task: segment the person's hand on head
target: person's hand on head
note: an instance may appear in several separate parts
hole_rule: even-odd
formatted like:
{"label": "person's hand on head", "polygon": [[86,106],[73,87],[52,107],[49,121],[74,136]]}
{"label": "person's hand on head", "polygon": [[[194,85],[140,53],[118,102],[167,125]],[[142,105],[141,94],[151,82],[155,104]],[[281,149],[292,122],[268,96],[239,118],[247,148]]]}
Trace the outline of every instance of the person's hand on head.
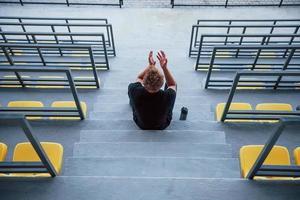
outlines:
{"label": "person's hand on head", "polygon": [[168,61],[166,56],[164,52],[164,51],[161,50],[160,53],[159,51],[157,57],[160,63],[160,65],[162,68],[166,68],[167,67],[167,63]]}
{"label": "person's hand on head", "polygon": [[148,58],[149,66],[150,67],[154,67],[156,63],[153,57],[153,51],[150,51]]}

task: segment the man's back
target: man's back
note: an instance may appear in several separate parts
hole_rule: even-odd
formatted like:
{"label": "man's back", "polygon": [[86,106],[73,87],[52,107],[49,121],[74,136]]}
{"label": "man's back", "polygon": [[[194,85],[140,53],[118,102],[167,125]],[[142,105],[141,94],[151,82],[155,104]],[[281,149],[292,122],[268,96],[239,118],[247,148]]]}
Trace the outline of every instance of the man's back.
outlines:
{"label": "man's back", "polygon": [[128,90],[128,94],[131,100],[131,105],[133,109],[133,113],[134,119],[138,126],[143,129],[163,129],[167,127],[170,123],[172,119],[172,112],[174,105],[176,96],[176,92],[172,89],[160,90],[155,93],[150,93],[143,87],[141,83],[138,82],[130,84]]}

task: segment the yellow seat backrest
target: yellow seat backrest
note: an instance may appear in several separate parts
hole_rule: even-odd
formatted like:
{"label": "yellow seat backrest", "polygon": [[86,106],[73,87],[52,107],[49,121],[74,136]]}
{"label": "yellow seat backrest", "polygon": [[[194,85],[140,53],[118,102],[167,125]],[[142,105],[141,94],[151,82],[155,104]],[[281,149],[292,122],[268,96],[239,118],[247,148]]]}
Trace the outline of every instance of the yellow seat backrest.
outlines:
{"label": "yellow seat backrest", "polygon": [[[41,142],[41,145],[48,157],[53,166],[59,175],[61,172],[62,165],[63,159],[63,147],[61,144],[57,143],[45,142]],[[18,143],[15,148],[14,150],[13,161],[16,162],[36,162],[40,161],[40,158],[39,158],[31,144],[32,143],[26,142],[24,143]],[[10,174],[10,176],[50,176],[50,174],[46,173],[39,174],[35,173],[12,173],[14,174]]]}
{"label": "yellow seat backrest", "polygon": [[[7,106],[10,107],[44,107],[44,104],[42,102],[38,101],[13,101],[9,102]],[[41,117],[26,117],[26,119],[34,120],[37,119],[41,119]]]}
{"label": "yellow seat backrest", "polygon": [[0,162],[5,160],[7,152],[7,145],[3,143],[0,143]]}
{"label": "yellow seat backrest", "polygon": [[[257,104],[256,106],[256,110],[267,111],[293,111],[293,109],[292,105],[284,103],[263,103],[261,104]],[[270,123],[274,122],[278,122],[278,120],[258,120],[261,122],[270,122]]]}
{"label": "yellow seat backrest", "polygon": [[298,165],[300,165],[300,147],[297,147],[294,151],[294,155],[295,163]]}
{"label": "yellow seat backrest", "polygon": [[[56,101],[51,104],[51,107],[62,108],[76,108],[76,105],[74,101]],[[77,120],[81,118],[79,117],[50,117],[50,119],[55,120]],[[86,116],[87,110],[87,106],[85,102],[80,102],[84,115],[85,116]]]}
{"label": "yellow seat backrest", "polygon": [[[245,145],[247,146],[243,146],[240,150],[240,160],[241,174],[243,178],[247,178],[246,177],[258,157],[264,146],[262,145]],[[264,163],[264,165],[291,165],[289,153],[287,148],[282,146],[277,146],[275,145],[266,159]],[[262,178],[282,179],[282,177],[264,177]]]}
{"label": "yellow seat backrest", "polygon": [[[252,110],[252,106],[248,103],[231,103],[229,110]],[[217,121],[221,121],[222,115],[226,104],[224,103],[219,103],[216,108],[216,115]],[[224,120],[227,122],[252,122],[252,120]]]}

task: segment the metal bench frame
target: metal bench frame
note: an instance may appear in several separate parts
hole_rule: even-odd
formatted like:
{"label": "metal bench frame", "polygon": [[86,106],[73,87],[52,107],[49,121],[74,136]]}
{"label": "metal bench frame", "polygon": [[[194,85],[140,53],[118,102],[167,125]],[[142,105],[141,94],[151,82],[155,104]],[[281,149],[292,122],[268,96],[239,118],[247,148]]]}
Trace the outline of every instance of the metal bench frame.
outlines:
{"label": "metal bench frame", "polygon": [[[72,65],[76,64],[77,65],[72,67],[77,68],[89,70],[91,67],[93,75],[95,83],[98,89],[100,86],[97,70],[100,66],[98,65],[101,64],[103,69],[109,69],[108,56],[104,56],[105,62],[100,62],[96,61],[93,54],[93,47],[84,45],[72,45],[50,44],[16,44],[0,43],[0,49],[6,58],[6,62],[11,65],[15,66],[19,65],[26,66],[41,65],[49,67],[57,67],[60,65],[65,68],[68,65]],[[83,61],[85,62],[79,61],[75,62],[74,60],[69,61],[65,60],[57,62],[50,62],[45,59],[45,51],[50,49],[54,49],[58,51],[62,51],[67,50],[76,51],[81,50],[89,52],[88,56],[89,61]],[[12,49],[16,49],[20,50],[25,49],[32,49],[35,51],[30,55],[24,55],[27,56],[31,56],[38,57],[40,60],[29,61],[29,60],[15,62],[13,58],[11,53]],[[59,56],[59,58],[66,58],[66,56]],[[0,64],[1,67],[1,61]],[[104,52],[105,54],[105,49]],[[6,65],[8,64],[3,64]]]}
{"label": "metal bench frame", "polygon": [[251,180],[256,176],[288,177],[300,177],[300,166],[291,166],[269,165],[263,165],[264,162],[281,135],[286,127],[289,126],[299,125],[300,123],[300,117],[288,117],[284,118],[281,118],[275,132],[273,132],[266,142],[263,148],[254,164],[249,172],[246,178]]}
{"label": "metal bench frame", "polygon": [[[191,51],[194,48],[198,48],[201,41],[201,35],[199,30],[203,29],[204,28],[209,28],[213,30],[223,28],[225,32],[220,34],[228,34],[232,33],[232,30],[236,29],[240,29],[242,33],[240,34],[248,34],[249,29],[269,29],[269,33],[267,34],[272,34],[278,29],[293,29],[293,31],[286,31],[285,35],[286,34],[295,34],[299,33],[300,25],[300,19],[298,20],[294,20],[290,19],[292,20],[277,20],[271,21],[266,20],[265,24],[260,24],[264,22],[265,21],[257,20],[234,20],[224,21],[225,22],[229,24],[214,24],[212,23],[218,22],[224,22],[221,20],[204,20],[197,23],[203,22],[207,22],[211,23],[213,24],[202,24],[193,25],[192,28],[190,41],[189,52],[189,56],[195,56],[195,54],[192,54]],[[291,23],[289,24],[284,24],[282,23],[289,22]],[[297,22],[296,23],[298,24],[291,24],[293,23]],[[280,21],[282,24],[278,24]],[[253,23],[259,23],[257,24],[251,24]],[[274,23],[272,24],[266,24],[268,23]],[[237,23],[239,24],[233,24],[235,23],[233,22]]]}
{"label": "metal bench frame", "polygon": [[48,173],[53,177],[57,176],[58,174],[49,159],[46,153],[43,149],[38,139],[34,136],[31,125],[29,123],[26,119],[24,115],[16,114],[0,114],[0,122],[1,126],[13,125],[14,126],[20,126],[22,129],[25,135],[31,144],[41,161],[42,162],[0,162],[0,173]]}
{"label": "metal bench frame", "polygon": [[[46,84],[42,84],[34,81],[41,81],[39,80],[28,80],[21,77],[19,73],[23,72],[32,73],[36,73],[40,72],[47,73],[62,73],[66,75],[67,79],[68,85],[70,89],[76,105],[76,108],[54,108],[50,107],[34,108],[24,108],[4,107],[0,107],[0,113],[6,113],[10,114],[14,113],[23,114],[28,117],[78,117],[82,120],[85,118],[80,102],[73,78],[69,69],[64,67],[64,68],[58,67],[60,68],[45,68],[41,69],[33,67],[28,67],[24,68],[20,67],[0,67],[0,72],[14,72],[20,85],[24,88],[27,86],[43,86]],[[50,83],[46,85],[52,86]],[[12,86],[13,84],[8,83]]]}
{"label": "metal bench frame", "polygon": [[48,0],[47,2],[39,0],[35,0],[34,2],[28,2],[25,0],[21,0],[17,1],[0,1],[0,3],[8,3],[19,4],[23,6],[26,4],[41,4],[45,5],[55,4],[71,6],[72,5],[93,5],[110,6],[119,6],[121,9],[123,5],[123,0],[118,0],[118,3],[85,3],[81,1],[80,3],[78,2],[72,2],[72,0],[61,0],[61,2],[54,1]]}
{"label": "metal bench frame", "polygon": [[225,120],[261,120],[277,120],[281,118],[282,117],[292,116],[296,116],[300,117],[300,111],[270,111],[248,110],[229,110],[231,104],[237,89],[238,86],[239,88],[239,82],[241,77],[277,77],[277,81],[275,81],[273,86],[274,88],[275,89],[280,87],[284,87],[284,85],[280,85],[280,83],[286,83],[283,81],[281,81],[282,78],[287,76],[290,77],[298,77],[299,79],[295,82],[299,83],[300,82],[300,72],[296,71],[279,71],[281,72],[275,71],[277,72],[237,72],[237,73],[234,79],[231,90],[230,90],[228,98],[225,105],[221,120],[223,122],[225,122]]}
{"label": "metal bench frame", "polygon": [[[108,24],[108,20],[104,18],[43,18],[21,17],[8,17],[0,16],[0,32],[5,31],[5,27],[13,27],[20,28],[23,33],[27,32],[29,27],[47,27],[51,29],[51,31],[46,31],[46,33],[56,33],[56,28],[60,27],[64,27],[67,29],[66,33],[72,33],[72,27],[91,28],[103,28],[103,31],[95,32],[93,33],[103,33],[105,36],[105,42],[108,55],[112,56],[116,56],[115,44],[114,39],[112,24]],[[71,34],[70,38],[73,43],[74,41],[72,35]],[[16,20],[15,22],[11,22],[11,20]],[[79,33],[85,33],[84,31]],[[6,20],[2,22],[1,20]]]}
{"label": "metal bench frame", "polygon": [[[279,45],[287,45],[300,44],[300,33],[296,34],[204,34],[200,36],[200,42],[196,47],[190,46],[189,56],[198,56],[200,53],[199,57],[210,57],[212,54],[212,50],[214,46],[223,45]],[[235,52],[230,56],[236,56]],[[211,38],[216,38],[216,40],[209,39]]]}
{"label": "metal bench frame", "polygon": [[[296,63],[290,63],[295,58],[300,61],[299,55],[300,45],[267,45],[269,46],[261,45],[246,45],[242,46],[236,45],[229,46],[227,45],[222,46],[214,46],[213,51],[210,61],[206,78],[205,85],[205,89],[216,87],[223,88],[231,88],[234,79],[228,79],[216,78],[212,79],[212,74],[219,72],[213,69],[218,69],[223,71],[229,71],[233,72],[243,70],[250,70],[252,71],[264,69],[275,70],[300,70],[300,62]],[[244,49],[255,50],[256,55],[252,57],[251,63],[238,62],[226,63],[225,64],[223,60],[221,63],[216,63],[215,61],[218,50],[233,50],[235,51],[240,50],[246,50]],[[260,54],[264,50],[278,50],[280,56],[281,54],[284,60],[284,64],[270,63],[271,64],[266,63],[262,63],[258,62],[261,56],[266,56]],[[263,85],[258,85],[244,86],[247,87],[262,87],[273,88],[273,86],[268,84]],[[195,71],[199,69],[199,65],[200,63],[196,63]],[[273,83],[273,81],[265,81],[265,83]],[[198,54],[197,62],[199,62],[200,59]],[[270,67],[261,67],[261,65],[265,65]],[[227,68],[226,65],[233,65]],[[270,58],[262,58],[267,60]],[[254,81],[247,81],[250,82],[256,82]],[[235,61],[234,57],[232,61]],[[212,84],[216,82],[218,84]],[[242,82],[247,82],[246,80]],[[259,82],[264,82],[263,80]],[[298,54],[295,52],[298,51]]]}
{"label": "metal bench frame", "polygon": [[176,6],[224,6],[226,9],[226,7],[237,6],[255,6],[259,7],[266,6],[279,6],[277,7],[286,6],[300,6],[300,4],[298,3],[285,3],[284,0],[278,0],[278,3],[273,3],[271,0],[270,3],[256,4],[251,4],[247,3],[247,0],[244,4],[242,3],[231,3],[231,1],[229,0],[224,0],[224,3],[205,3],[205,2],[197,4],[176,3],[175,4],[175,0],[171,0],[170,3],[173,9]]}
{"label": "metal bench frame", "polygon": [[[74,45],[82,45],[86,46],[89,45],[93,46],[93,56],[104,56],[108,57],[109,53],[105,44],[104,34],[100,33],[76,33],[72,32],[72,33],[57,32],[53,33],[37,32],[0,32],[1,37],[0,42],[14,44],[51,44]],[[71,54],[76,54],[76,52],[71,53],[67,51],[63,51],[59,50],[60,56]],[[74,39],[74,37],[81,37],[85,38],[81,40],[79,39]],[[93,39],[86,40],[86,37],[93,37]],[[13,56],[14,51],[10,49],[10,52]],[[42,39],[38,37],[48,37]],[[24,38],[20,38],[20,36],[24,36]],[[58,38],[60,37],[65,37],[62,39]],[[45,53],[51,54],[51,52],[47,52]],[[59,52],[54,52],[55,55]],[[24,49],[23,52],[27,52]],[[81,53],[77,55],[83,55]],[[96,36],[97,38],[99,40],[96,40]]]}

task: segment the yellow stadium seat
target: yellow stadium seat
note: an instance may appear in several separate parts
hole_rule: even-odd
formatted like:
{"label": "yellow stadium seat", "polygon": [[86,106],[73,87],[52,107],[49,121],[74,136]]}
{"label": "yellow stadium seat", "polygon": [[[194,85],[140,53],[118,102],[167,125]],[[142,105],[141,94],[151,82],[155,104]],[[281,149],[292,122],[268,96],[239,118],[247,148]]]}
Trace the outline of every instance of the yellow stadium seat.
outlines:
{"label": "yellow stadium seat", "polygon": [[295,163],[298,165],[300,165],[300,147],[297,147],[294,151],[294,155]]}
{"label": "yellow stadium seat", "polygon": [[[240,150],[240,160],[241,174],[243,178],[246,178],[253,165],[258,157],[264,146],[265,145],[245,145],[247,146],[243,146]],[[287,148],[282,146],[277,146],[275,145],[266,159],[264,163],[264,165],[291,165],[289,153]],[[293,178],[289,177],[255,177],[255,179],[269,179],[290,180]]]}
{"label": "yellow stadium seat", "polygon": [[[252,110],[252,106],[248,103],[231,103],[230,108],[230,110]],[[216,108],[216,115],[217,121],[221,121],[222,115],[226,104],[224,103],[219,103]],[[224,120],[227,122],[253,122],[253,120]]]}
{"label": "yellow stadium seat", "polygon": [[[45,142],[41,142],[41,146],[42,146],[50,161],[57,172],[59,175],[61,172],[62,165],[63,159],[63,147],[61,144],[57,143]],[[30,143],[28,142],[24,142],[26,143],[18,143],[15,148],[13,158],[13,162],[39,162],[40,160],[34,149]],[[47,173],[11,173],[13,174],[9,174],[9,176],[44,176],[48,177],[51,175]]]}
{"label": "yellow stadium seat", "polygon": [[[43,103],[39,101],[12,101],[8,103],[8,107],[30,107],[34,108],[39,107],[44,107]],[[26,117],[26,119],[34,120],[39,119],[41,119],[41,117]]]}
{"label": "yellow stadium seat", "polygon": [[[257,104],[256,109],[256,110],[265,111],[293,111],[293,107],[289,104],[281,103],[263,103],[261,104]],[[278,120],[258,120],[261,122],[269,122],[271,123],[278,122]]]}
{"label": "yellow stadium seat", "polygon": [[[74,101],[56,101],[52,103],[51,107],[62,108],[76,108],[76,105]],[[50,119],[55,120],[77,120],[81,118],[79,117],[50,117]],[[84,116],[86,116],[87,110],[87,106],[85,102],[80,102],[81,104],[82,109],[84,114]]]}
{"label": "yellow stadium seat", "polygon": [[7,152],[7,145],[3,143],[0,143],[0,162],[5,160],[5,159]]}

